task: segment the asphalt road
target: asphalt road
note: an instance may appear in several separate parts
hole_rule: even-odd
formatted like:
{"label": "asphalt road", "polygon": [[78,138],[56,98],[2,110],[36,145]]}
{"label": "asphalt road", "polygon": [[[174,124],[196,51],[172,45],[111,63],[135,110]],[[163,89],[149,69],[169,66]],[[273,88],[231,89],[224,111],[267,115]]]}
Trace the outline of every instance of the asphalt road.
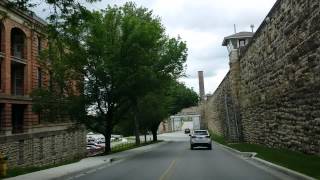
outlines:
{"label": "asphalt road", "polygon": [[[263,168],[256,166],[244,159],[225,150],[218,145],[214,145],[212,150],[200,149],[194,150],[190,150],[188,141],[188,136],[176,133],[175,135],[179,137],[179,141],[169,142],[153,150],[119,162],[117,162],[111,166],[100,169],[77,178],[79,180],[98,180],[102,179],[113,180],[182,180],[244,180],[271,180],[284,179],[274,175]],[[166,139],[167,135],[159,137],[161,139]]]}

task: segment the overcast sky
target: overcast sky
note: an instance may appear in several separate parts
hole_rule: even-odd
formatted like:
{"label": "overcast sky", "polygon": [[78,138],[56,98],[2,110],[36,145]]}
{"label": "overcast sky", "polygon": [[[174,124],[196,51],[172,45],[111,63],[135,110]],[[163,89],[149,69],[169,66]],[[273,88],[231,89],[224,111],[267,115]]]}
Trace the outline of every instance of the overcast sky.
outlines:
{"label": "overcast sky", "polygon": [[[187,68],[186,73],[188,77],[180,79],[188,86],[191,87],[198,93],[198,86],[197,71],[204,70],[205,82],[205,89],[206,93],[213,93],[222,80],[229,68],[228,61],[228,53],[226,48],[221,45],[224,37],[234,33],[233,23],[237,25],[237,32],[242,31],[251,31],[250,25],[254,24],[256,30],[272,7],[276,0],[188,0],[134,0],[137,5],[146,7],[153,10],[155,15],[162,17],[162,22],[165,26],[169,35],[175,37],[179,35],[186,41],[189,49],[188,53]],[[89,9],[104,9],[108,4],[112,5],[114,4],[121,5],[125,3],[125,0],[101,0],[103,1],[88,5]],[[44,18],[48,11],[44,11],[44,7],[40,5],[34,10],[38,15]]]}

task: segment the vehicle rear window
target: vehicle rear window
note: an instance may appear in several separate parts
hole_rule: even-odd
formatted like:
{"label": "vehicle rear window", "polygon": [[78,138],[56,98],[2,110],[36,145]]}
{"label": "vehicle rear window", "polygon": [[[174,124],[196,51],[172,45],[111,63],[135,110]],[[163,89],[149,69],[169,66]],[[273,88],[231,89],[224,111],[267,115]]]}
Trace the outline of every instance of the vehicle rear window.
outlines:
{"label": "vehicle rear window", "polygon": [[208,135],[207,131],[195,131],[194,134],[197,135]]}

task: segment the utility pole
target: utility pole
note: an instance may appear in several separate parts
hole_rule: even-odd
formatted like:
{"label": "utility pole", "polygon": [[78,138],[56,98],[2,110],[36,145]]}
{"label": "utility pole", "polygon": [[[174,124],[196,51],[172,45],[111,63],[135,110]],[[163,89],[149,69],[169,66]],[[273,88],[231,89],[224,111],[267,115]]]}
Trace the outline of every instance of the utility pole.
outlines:
{"label": "utility pole", "polygon": [[250,27],[252,31],[253,34],[254,31],[254,24],[251,24]]}

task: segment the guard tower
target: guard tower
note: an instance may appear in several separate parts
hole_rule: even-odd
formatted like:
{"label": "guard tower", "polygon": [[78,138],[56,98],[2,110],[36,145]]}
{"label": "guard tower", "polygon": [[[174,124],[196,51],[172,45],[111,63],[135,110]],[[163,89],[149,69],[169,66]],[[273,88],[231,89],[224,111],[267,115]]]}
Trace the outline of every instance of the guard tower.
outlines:
{"label": "guard tower", "polygon": [[253,32],[241,32],[225,37],[222,44],[223,46],[227,46],[227,47],[229,54],[230,56],[230,54],[233,50],[237,50],[241,48],[241,47],[245,47],[250,41],[254,34]]}
{"label": "guard tower", "polygon": [[232,88],[238,92],[234,92],[234,97],[238,98],[239,92],[238,93],[239,88],[240,78],[240,68],[239,57],[241,48],[243,48],[248,45],[252,38],[254,34],[253,32],[241,32],[225,37],[223,41],[222,45],[227,47],[229,54],[230,77]]}
{"label": "guard tower", "polygon": [[224,98],[225,100],[225,106],[227,114],[226,119],[227,125],[225,134],[228,139],[235,142],[243,140],[241,125],[240,112],[240,103],[239,99],[240,89],[240,67],[239,56],[241,48],[242,48],[249,44],[250,41],[254,34],[253,32],[240,32],[235,34],[225,37],[223,41],[222,45],[227,47],[229,54],[229,62],[230,70],[229,75],[230,93],[226,93]]}

